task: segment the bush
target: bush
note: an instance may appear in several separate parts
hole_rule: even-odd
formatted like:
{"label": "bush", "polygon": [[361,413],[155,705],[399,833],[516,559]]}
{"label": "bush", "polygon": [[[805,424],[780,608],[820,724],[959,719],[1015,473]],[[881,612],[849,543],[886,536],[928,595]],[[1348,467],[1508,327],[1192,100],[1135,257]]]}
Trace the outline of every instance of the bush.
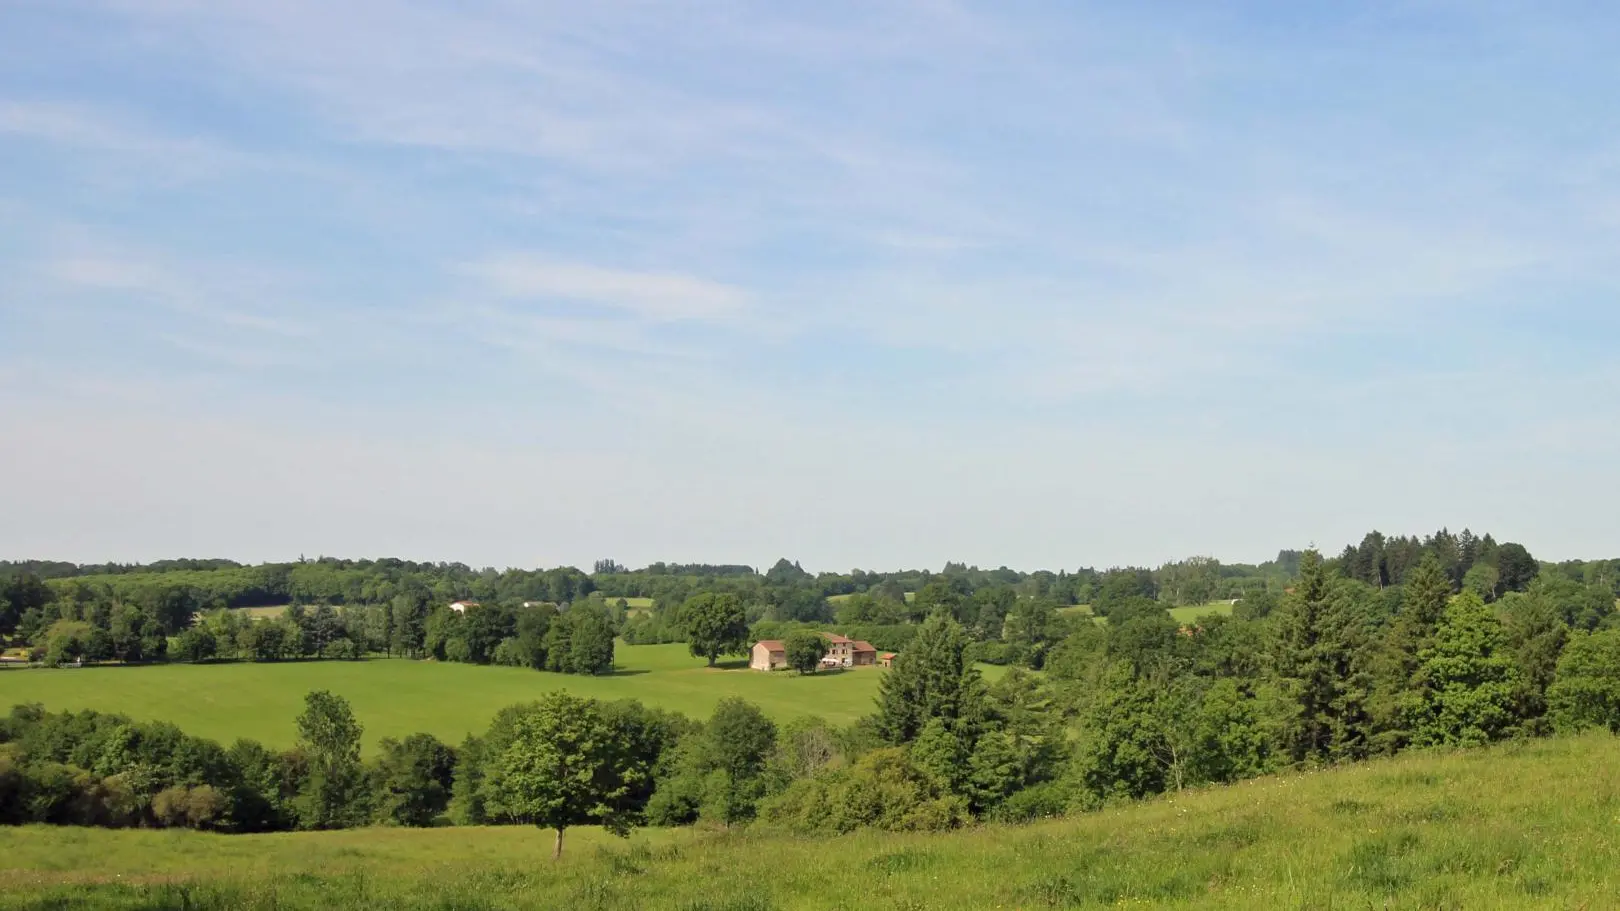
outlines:
{"label": "bush", "polygon": [[322,657],[333,660],[356,660],[361,657],[360,650],[352,640],[347,638],[341,638],[328,643],[322,651]]}
{"label": "bush", "polygon": [[1048,781],[1020,790],[1008,797],[992,814],[992,818],[999,822],[1024,823],[1066,815],[1074,799],[1071,785],[1061,781]]}
{"label": "bush", "polygon": [[214,828],[225,817],[229,804],[225,794],[211,786],[202,785],[195,787],[176,786],[161,791],[152,798],[151,808],[153,817],[160,826],[177,828],[184,827],[202,830]]}
{"label": "bush", "polygon": [[847,832],[866,827],[889,831],[938,831],[959,827],[970,819],[966,800],[942,792],[937,782],[912,764],[902,748],[884,748],[866,754],[851,769],[829,772],[793,783],[782,793],[760,805],[760,815],[767,823],[802,832]]}

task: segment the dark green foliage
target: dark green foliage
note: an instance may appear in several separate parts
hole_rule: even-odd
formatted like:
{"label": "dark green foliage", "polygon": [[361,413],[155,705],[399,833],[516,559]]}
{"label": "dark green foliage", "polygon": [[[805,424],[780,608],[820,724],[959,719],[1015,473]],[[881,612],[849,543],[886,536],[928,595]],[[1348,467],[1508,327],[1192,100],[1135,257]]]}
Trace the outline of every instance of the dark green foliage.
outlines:
{"label": "dark green foliage", "polygon": [[1538,563],[1523,546],[1515,543],[1504,543],[1496,550],[1495,563],[1498,574],[1498,587],[1500,592],[1519,592],[1527,590],[1540,571],[1540,567]]}
{"label": "dark green foliage", "polygon": [[670,824],[690,823],[700,817],[729,826],[751,819],[768,786],[767,767],[776,749],[776,727],[756,706],[737,698],[727,698],[718,705],[710,721],[698,733],[685,737],[666,777],[659,784],[648,810],[649,817]]}
{"label": "dark green foliage", "polygon": [[783,641],[787,665],[802,674],[814,673],[828,650],[827,640],[819,633],[806,630],[795,630]]}
{"label": "dark green foliage", "polygon": [[1297,703],[1288,738],[1287,752],[1294,761],[1356,759],[1371,751],[1372,721],[1368,706],[1372,681],[1369,642],[1363,599],[1365,588],[1349,581],[1334,579],[1313,549],[1302,557],[1300,581],[1285,599],[1276,616],[1278,636],[1275,660],[1283,688]]}
{"label": "dark green foliage", "polygon": [[370,770],[373,791],[376,796],[375,819],[384,823],[404,826],[429,827],[447,807],[450,799],[456,760],[454,752],[431,735],[418,733],[401,740],[385,739],[379,744],[379,754]]}
{"label": "dark green foliage", "polygon": [[745,612],[739,599],[730,593],[704,593],[691,598],[682,605],[679,612],[679,622],[686,635],[692,654],[706,659],[711,668],[721,654],[746,654],[749,629]]}
{"label": "dark green foliage", "polygon": [[982,712],[982,684],[969,659],[969,641],[962,626],[948,616],[936,615],[925,622],[911,647],[899,655],[894,666],[881,681],[878,702],[877,728],[889,743],[898,745],[908,743],[918,737],[929,720],[937,718],[950,733],[970,739]]}

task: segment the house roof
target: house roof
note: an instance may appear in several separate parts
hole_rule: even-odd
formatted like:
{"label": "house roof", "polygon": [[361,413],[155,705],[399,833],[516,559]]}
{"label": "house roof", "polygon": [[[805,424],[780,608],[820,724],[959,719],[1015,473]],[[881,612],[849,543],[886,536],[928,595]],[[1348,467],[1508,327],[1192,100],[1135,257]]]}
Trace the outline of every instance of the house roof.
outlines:
{"label": "house roof", "polygon": [[888,652],[884,652],[881,657],[886,660],[892,660],[897,657],[896,653]]}
{"label": "house roof", "polygon": [[853,641],[836,633],[823,632],[820,634],[834,644],[847,644]]}
{"label": "house roof", "polygon": [[876,652],[875,646],[860,640],[853,640],[853,651],[860,652]]}
{"label": "house roof", "polygon": [[779,640],[761,640],[755,644],[755,647],[762,646],[767,647],[768,651],[774,652],[779,651],[785,651],[785,646],[783,642]]}

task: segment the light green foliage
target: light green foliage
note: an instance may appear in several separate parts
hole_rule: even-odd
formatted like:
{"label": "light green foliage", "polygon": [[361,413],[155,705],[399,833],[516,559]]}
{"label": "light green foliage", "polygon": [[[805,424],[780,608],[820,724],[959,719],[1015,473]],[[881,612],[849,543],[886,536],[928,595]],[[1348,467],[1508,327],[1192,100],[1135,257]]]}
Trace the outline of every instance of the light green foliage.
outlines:
{"label": "light green foliage", "polygon": [[810,833],[838,833],[870,828],[891,832],[912,831],[934,831],[958,827],[968,821],[968,807],[965,799],[949,793],[934,777],[914,765],[903,748],[885,748],[868,753],[847,770],[839,770],[797,782],[760,806],[761,818],[769,825]]}
{"label": "light green foliage", "polygon": [[305,711],[297,717],[298,745],[308,759],[308,777],[295,803],[301,827],[309,829],[341,828],[359,824],[366,818],[365,789],[366,782],[360,759],[360,746],[363,729],[355,719],[347,701],[326,691],[312,691],[305,698]]}
{"label": "light green foliage", "polygon": [[228,838],[184,832],[0,826],[0,908],[192,908],[198,911],[345,911],[362,908],[647,909],[768,909],[814,911],[838,904],[828,885],[858,881],[849,907],[941,909],[1143,907],[1224,911],[1320,908],[1609,908],[1620,891],[1620,870],[1614,863],[1614,783],[1620,780],[1620,752],[1609,734],[1508,744],[1481,751],[1416,755],[1308,775],[1289,775],[1026,826],[993,825],[940,834],[863,830],[839,837],[715,836],[688,830],[644,830],[625,843],[591,828],[569,834],[574,847],[560,865],[534,863],[551,839],[535,828],[371,829]]}
{"label": "light green foliage", "polygon": [[485,790],[487,803],[501,816],[528,822],[556,833],[554,857],[562,853],[564,831],[571,826],[598,823],[613,834],[626,835],[634,821],[620,806],[626,796],[652,774],[623,729],[608,722],[596,702],[553,692],[525,708],[512,719],[510,739],[486,768]]}
{"label": "light green foliage", "polygon": [[49,629],[44,637],[46,648],[45,663],[50,666],[58,667],[86,658],[91,632],[90,624],[82,621],[58,620]]}
{"label": "light green foliage", "polygon": [[694,656],[705,658],[709,666],[714,666],[719,655],[746,654],[749,628],[744,607],[735,595],[727,593],[703,593],[688,599],[679,609],[679,622]]}
{"label": "light green foliage", "polygon": [[1495,599],[1500,586],[1500,574],[1496,567],[1483,563],[1477,563],[1466,572],[1463,579],[1463,590],[1477,594],[1482,600],[1489,602]]}
{"label": "light green foliage", "polygon": [[10,702],[40,702],[56,710],[92,708],[147,719],[171,720],[188,733],[227,743],[244,736],[275,747],[291,746],[295,737],[293,719],[301,709],[302,693],[321,688],[344,695],[366,728],[368,749],[383,737],[401,738],[421,730],[452,744],[485,729],[498,709],[556,689],[607,701],[634,698],[696,718],[707,718],[721,700],[731,695],[746,698],[779,722],[814,714],[842,726],[869,712],[885,670],[868,668],[811,680],[788,674],[762,674],[744,669],[710,670],[682,644],[617,647],[618,674],[597,677],[547,673],[518,668],[404,660],[183,665],[175,664],[127,669],[70,671],[0,671],[0,688]]}
{"label": "light green foliage", "polygon": [[1620,734],[1620,629],[1607,629],[1598,632],[1577,634],[1569,643],[1558,663],[1556,677],[1548,692],[1548,699],[1555,724],[1560,731],[1576,731],[1596,727]]}
{"label": "light green foliage", "polygon": [[1452,599],[1434,633],[1432,645],[1420,654],[1422,662],[1416,677],[1424,698],[1421,713],[1413,732],[1414,742],[1426,745],[1479,745],[1508,735],[1515,724],[1514,704],[1520,681],[1519,672],[1507,650],[1507,638],[1498,620],[1476,594],[1466,593]]}

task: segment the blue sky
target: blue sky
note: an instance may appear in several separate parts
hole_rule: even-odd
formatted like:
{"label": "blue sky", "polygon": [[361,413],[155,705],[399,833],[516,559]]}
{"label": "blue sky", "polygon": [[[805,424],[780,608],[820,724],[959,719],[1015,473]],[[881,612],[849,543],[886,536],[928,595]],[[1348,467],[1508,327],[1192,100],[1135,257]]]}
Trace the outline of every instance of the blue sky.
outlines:
{"label": "blue sky", "polygon": [[1393,533],[1472,525],[1556,558],[1620,554],[1620,359],[1620,18],[1608,4],[1455,2],[1323,4],[841,2],[307,2],[303,0],[15,0],[0,5],[0,456],[0,554],[90,560],[216,555],[255,560],[322,554],[452,559],[499,565],[685,560],[766,563],[785,553],[812,568],[939,566],[948,559],[1031,568],[1159,562],[1196,554],[1255,561],[1312,541],[1335,548],[1374,526]]}

